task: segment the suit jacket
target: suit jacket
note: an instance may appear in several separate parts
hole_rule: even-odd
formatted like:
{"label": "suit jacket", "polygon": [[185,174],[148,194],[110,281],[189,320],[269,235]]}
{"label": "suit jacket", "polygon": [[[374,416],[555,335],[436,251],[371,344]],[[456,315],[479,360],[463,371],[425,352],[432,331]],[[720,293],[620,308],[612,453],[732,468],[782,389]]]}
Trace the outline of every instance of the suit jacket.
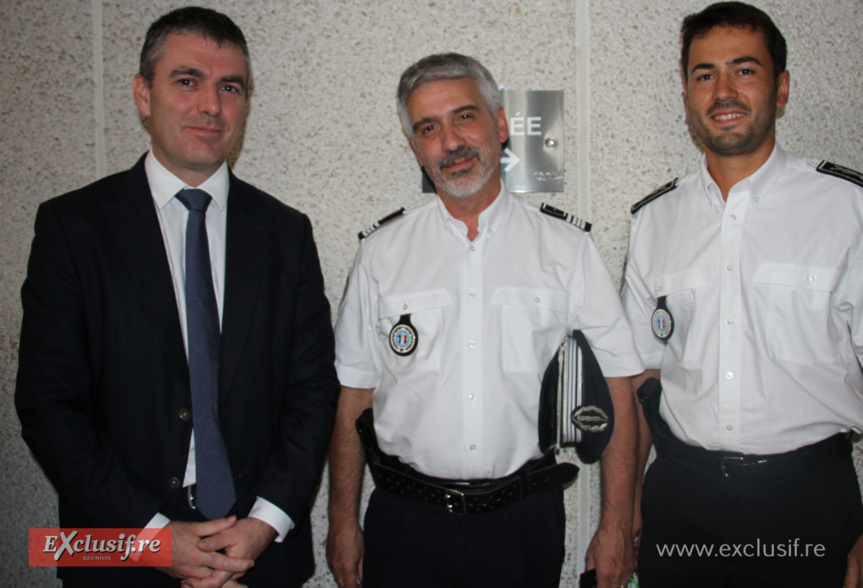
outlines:
{"label": "suit jacket", "polygon": [[[42,203],[38,211],[27,277],[22,290],[23,318],[16,397],[23,437],[59,493],[61,527],[143,527],[181,488],[192,430],[189,372],[165,247],[142,159],[130,170],[110,176],[84,188]],[[338,395],[330,314],[309,219],[231,174],[227,212],[225,281],[219,387],[219,417],[237,492],[236,514],[245,516],[259,495],[288,513],[297,526],[287,540],[294,566],[312,566],[308,513],[330,434]]]}

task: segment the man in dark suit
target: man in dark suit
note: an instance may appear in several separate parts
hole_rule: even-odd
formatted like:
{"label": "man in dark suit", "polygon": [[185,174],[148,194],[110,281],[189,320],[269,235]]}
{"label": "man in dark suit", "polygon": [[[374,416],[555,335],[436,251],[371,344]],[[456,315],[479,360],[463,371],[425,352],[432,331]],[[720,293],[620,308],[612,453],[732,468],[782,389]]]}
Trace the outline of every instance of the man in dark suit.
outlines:
{"label": "man in dark suit", "polygon": [[234,176],[225,162],[241,134],[252,85],[249,56],[244,35],[228,17],[206,8],[180,8],[160,18],[147,33],[133,95],[152,139],[152,150],[131,169],[41,204],[22,298],[24,310],[16,398],[24,438],[59,493],[61,527],[171,528],[173,566],[159,571],[146,568],[59,568],[66,586],[239,586],[298,586],[313,568],[308,508],[320,471],[338,396],[329,308],[308,218]]}

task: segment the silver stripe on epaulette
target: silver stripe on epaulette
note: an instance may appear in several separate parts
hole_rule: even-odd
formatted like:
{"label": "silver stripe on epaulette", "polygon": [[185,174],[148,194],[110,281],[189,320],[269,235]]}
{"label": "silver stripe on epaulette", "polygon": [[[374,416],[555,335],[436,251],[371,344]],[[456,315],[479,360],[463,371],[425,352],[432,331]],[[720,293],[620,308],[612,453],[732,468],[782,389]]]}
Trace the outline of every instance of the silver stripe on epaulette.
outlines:
{"label": "silver stripe on epaulette", "polygon": [[677,187],[680,178],[675,178],[675,179],[661,186],[636,203],[631,208],[631,214],[635,214],[638,210],[647,204],[657,199],[661,196],[672,191]]}
{"label": "silver stripe on epaulette", "polygon": [[863,173],[859,172],[855,170],[826,161],[822,161],[817,167],[817,171],[829,175],[843,179],[853,183],[863,188]]}
{"label": "silver stripe on epaulette", "polygon": [[586,232],[590,231],[592,226],[590,222],[585,221],[569,213],[552,206],[545,203],[542,203],[540,207],[540,212],[569,223],[581,229]]}
{"label": "silver stripe on epaulette", "polygon": [[358,233],[358,238],[361,240],[366,238],[372,234],[382,226],[401,216],[405,213],[405,208],[403,207],[398,210],[386,216],[372,224],[362,231]]}

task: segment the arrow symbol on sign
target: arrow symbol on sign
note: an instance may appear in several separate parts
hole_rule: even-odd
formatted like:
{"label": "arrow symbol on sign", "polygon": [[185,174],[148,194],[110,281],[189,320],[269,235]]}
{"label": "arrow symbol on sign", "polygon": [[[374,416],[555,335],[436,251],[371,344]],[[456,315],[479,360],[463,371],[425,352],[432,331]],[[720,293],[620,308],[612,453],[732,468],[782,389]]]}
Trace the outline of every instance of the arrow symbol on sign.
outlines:
{"label": "arrow symbol on sign", "polygon": [[520,162],[520,160],[508,147],[505,148],[501,158],[501,163],[505,165],[504,172],[508,172]]}

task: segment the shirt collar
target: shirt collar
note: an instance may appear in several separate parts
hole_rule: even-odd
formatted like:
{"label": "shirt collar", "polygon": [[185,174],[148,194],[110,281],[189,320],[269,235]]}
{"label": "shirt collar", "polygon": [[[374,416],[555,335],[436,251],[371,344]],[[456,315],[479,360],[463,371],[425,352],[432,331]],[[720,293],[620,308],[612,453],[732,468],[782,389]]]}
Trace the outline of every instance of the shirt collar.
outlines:
{"label": "shirt collar", "polygon": [[[788,157],[786,152],[781,148],[777,141],[769,158],[756,172],[734,185],[729,192],[729,196],[736,191],[742,188],[749,188],[750,196],[757,203],[766,196],[770,189],[785,169]],[[702,161],[700,169],[700,178],[706,195],[713,205],[724,206],[720,190],[707,169],[706,157],[702,157]]]}
{"label": "shirt collar", "polygon": [[[145,159],[145,169],[152,196],[155,202],[160,209],[165,207],[178,192],[183,189],[194,188],[185,183],[166,168],[157,159],[150,150]],[[229,187],[229,176],[227,163],[223,163],[215,173],[199,186],[193,187],[206,191],[222,211],[226,209]]]}
{"label": "shirt collar", "polygon": [[[512,197],[507,190],[503,182],[501,182],[501,189],[494,201],[484,210],[480,214],[478,226],[479,233],[481,237],[488,229],[496,230],[508,213],[512,205]],[[454,218],[438,196],[437,201],[437,207],[442,219],[446,225],[460,227],[463,234],[466,229],[463,223]]]}
{"label": "shirt collar", "polygon": [[748,178],[751,188],[751,195],[756,201],[760,201],[767,196],[771,188],[785,170],[788,158],[787,153],[776,143],[771,155],[762,167]]}
{"label": "shirt collar", "polygon": [[501,185],[501,189],[498,195],[489,207],[484,210],[480,215],[479,222],[479,230],[484,233],[488,229],[496,230],[506,216],[512,205],[512,198],[506,188],[502,180]]}

